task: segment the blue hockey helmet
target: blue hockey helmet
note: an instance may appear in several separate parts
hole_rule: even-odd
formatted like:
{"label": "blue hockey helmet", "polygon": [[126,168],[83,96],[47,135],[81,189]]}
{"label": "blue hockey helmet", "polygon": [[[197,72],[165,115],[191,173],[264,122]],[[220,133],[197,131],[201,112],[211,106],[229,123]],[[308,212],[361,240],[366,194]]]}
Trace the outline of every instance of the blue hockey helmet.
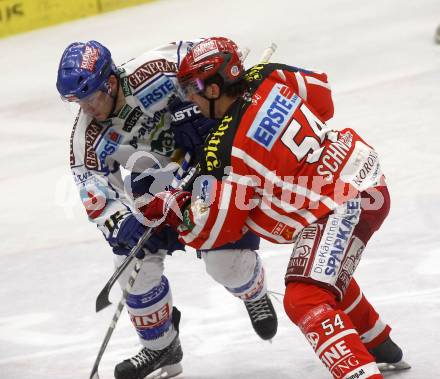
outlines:
{"label": "blue hockey helmet", "polygon": [[112,59],[110,51],[104,46],[98,42],[93,40],[86,42],[75,42],[70,44],[65,50],[61,58],[58,70],[57,82],[56,84],[58,91],[63,99],[69,101],[78,101],[88,96],[98,90],[102,90],[108,92],[108,79],[110,75],[116,73],[116,67]]}

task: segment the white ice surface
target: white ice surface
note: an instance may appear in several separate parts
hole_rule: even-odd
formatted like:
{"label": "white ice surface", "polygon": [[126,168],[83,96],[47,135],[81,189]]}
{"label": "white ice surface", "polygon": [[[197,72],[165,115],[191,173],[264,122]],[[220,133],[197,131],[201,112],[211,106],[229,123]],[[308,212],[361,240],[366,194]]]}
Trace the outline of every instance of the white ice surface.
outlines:
{"label": "white ice surface", "polygon": [[[178,39],[225,34],[252,50],[247,62],[255,64],[264,48],[274,41],[279,47],[272,60],[327,71],[332,83],[337,114],[330,125],[337,128],[353,127],[380,152],[392,196],[392,210],[384,226],[371,241],[357,272],[358,281],[383,318],[393,326],[393,337],[404,349],[406,358],[413,366],[412,370],[398,375],[407,379],[432,379],[440,376],[440,177],[440,46],[433,44],[434,31],[440,21],[440,0],[368,0],[251,1],[245,0],[165,0],[0,40],[0,200],[0,379],[87,379],[98,349],[113,313],[114,306],[96,315],[94,311],[95,297],[113,271],[111,252],[97,230],[88,223],[69,173],[68,152],[73,112],[58,99],[55,88],[56,72],[61,52],[73,40],[97,39],[111,48],[116,62],[121,62],[157,45]],[[184,379],[260,379],[329,378],[299,332],[284,314],[281,303],[275,303],[280,320],[279,331],[272,344],[259,340],[252,330],[243,305],[208,277],[201,262],[191,253],[177,253],[167,261],[166,272],[171,281],[175,302],[182,310],[181,337],[184,350]],[[113,364],[137,351],[137,339],[124,312],[103,359],[100,370],[102,378],[112,378]],[[282,292],[284,272],[292,247],[263,242],[261,252],[268,274],[270,290]],[[121,294],[116,288],[110,297],[117,302]]]}

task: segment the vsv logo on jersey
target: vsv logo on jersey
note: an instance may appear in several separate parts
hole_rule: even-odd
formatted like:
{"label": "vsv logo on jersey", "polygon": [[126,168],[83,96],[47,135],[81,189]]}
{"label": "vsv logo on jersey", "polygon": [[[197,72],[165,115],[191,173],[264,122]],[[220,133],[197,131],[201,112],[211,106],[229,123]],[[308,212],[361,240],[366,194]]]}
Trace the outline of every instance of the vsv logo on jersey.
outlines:
{"label": "vsv logo on jersey", "polygon": [[256,118],[248,131],[247,136],[265,148],[269,151],[271,150],[275,142],[288,124],[293,114],[302,101],[291,89],[284,85],[280,84],[276,84],[272,89],[267,98],[259,110]]}
{"label": "vsv logo on jersey", "polygon": [[91,171],[85,171],[84,173],[78,174],[74,174],[74,180],[77,185],[84,184],[88,181],[89,178],[92,178],[93,175]]}
{"label": "vsv logo on jersey", "polygon": [[139,93],[135,95],[146,109],[147,108],[163,98],[171,92],[173,92],[175,89],[174,83],[172,81],[169,77],[163,76],[158,80],[148,86]]}

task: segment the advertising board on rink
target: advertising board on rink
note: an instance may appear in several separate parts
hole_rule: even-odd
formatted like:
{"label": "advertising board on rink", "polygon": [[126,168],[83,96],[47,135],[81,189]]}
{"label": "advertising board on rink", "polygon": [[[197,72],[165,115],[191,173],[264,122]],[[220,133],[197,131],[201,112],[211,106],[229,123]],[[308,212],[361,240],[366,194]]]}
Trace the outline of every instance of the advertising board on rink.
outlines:
{"label": "advertising board on rink", "polygon": [[2,0],[0,3],[0,38],[61,23],[72,20],[95,15],[123,8],[153,1],[154,0],[20,0]]}

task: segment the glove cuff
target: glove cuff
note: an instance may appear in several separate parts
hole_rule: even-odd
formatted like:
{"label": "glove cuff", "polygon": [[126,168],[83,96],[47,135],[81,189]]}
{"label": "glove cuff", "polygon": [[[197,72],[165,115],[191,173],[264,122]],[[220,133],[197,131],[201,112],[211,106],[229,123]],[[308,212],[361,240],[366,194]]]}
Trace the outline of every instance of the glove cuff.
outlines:
{"label": "glove cuff", "polygon": [[176,213],[171,210],[167,216],[167,224],[171,226],[176,231],[181,224],[185,222],[185,218],[184,213],[186,209],[190,207],[191,201],[191,193],[189,192],[177,190],[173,190],[172,192],[174,196],[175,200],[180,211],[180,215]]}

